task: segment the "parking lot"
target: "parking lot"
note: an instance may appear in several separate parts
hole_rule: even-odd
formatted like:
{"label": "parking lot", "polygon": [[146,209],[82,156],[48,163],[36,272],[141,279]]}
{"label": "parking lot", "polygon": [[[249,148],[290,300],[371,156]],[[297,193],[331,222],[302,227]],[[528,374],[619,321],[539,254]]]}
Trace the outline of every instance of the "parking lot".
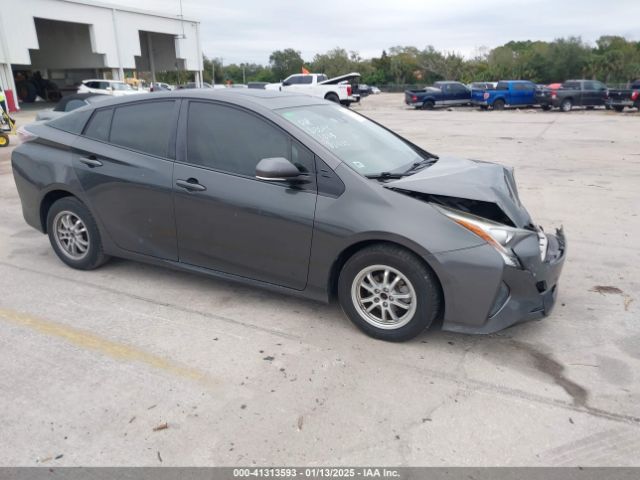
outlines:
{"label": "parking lot", "polygon": [[[432,152],[500,162],[514,167],[522,199],[536,221],[547,228],[564,225],[568,240],[568,253],[556,309],[550,317],[487,336],[470,336],[430,331],[407,343],[395,344],[373,340],[354,328],[336,305],[325,305],[225,282],[117,259],[92,272],[71,270],[56,258],[46,237],[25,224],[11,172],[10,148],[0,149],[0,364],[2,436],[13,440],[0,451],[0,465],[46,466],[269,465],[640,465],[640,141],[640,114],[603,111],[543,112],[535,109],[484,113],[475,109],[418,111],[405,108],[401,93],[366,97],[356,109]],[[16,115],[22,125],[35,116],[31,111]]]}

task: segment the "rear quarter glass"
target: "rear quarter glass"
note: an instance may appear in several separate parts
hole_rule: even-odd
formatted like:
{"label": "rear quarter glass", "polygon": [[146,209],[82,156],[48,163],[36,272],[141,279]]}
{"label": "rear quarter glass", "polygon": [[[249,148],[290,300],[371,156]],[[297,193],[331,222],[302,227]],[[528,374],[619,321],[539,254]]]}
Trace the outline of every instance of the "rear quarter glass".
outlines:
{"label": "rear quarter glass", "polygon": [[82,133],[83,129],[94,110],[88,109],[80,109],[61,116],[46,123],[49,126],[66,132],[78,135]]}

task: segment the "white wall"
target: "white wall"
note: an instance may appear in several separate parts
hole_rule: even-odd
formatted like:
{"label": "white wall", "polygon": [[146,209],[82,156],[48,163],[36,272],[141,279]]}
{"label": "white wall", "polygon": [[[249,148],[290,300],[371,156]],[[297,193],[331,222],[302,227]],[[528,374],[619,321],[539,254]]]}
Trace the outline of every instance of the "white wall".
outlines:
{"label": "white wall", "polygon": [[[177,18],[140,11],[126,11],[119,7],[79,0],[0,0],[0,44],[0,63],[27,65],[33,64],[28,49],[40,49],[35,27],[34,17],[86,24],[91,25],[91,33],[92,53],[104,55],[104,65],[108,68],[135,68],[135,56],[141,56],[141,51],[138,31],[141,30],[181,36],[184,28],[185,38],[175,39],[175,50],[178,57],[184,60],[186,70],[200,70],[201,64],[197,22],[188,20],[182,22]],[[7,4],[13,5],[6,9]]]}

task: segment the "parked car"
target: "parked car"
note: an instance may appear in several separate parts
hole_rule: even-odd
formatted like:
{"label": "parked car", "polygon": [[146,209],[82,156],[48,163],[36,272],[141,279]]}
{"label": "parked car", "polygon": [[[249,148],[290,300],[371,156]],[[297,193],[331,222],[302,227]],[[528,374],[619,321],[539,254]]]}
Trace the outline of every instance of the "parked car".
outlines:
{"label": "parked car", "polygon": [[149,90],[152,92],[165,91],[169,91],[174,90],[174,87],[164,82],[152,82],[149,87]]}
{"label": "parked car", "polygon": [[640,112],[640,79],[632,83],[628,89],[610,89],[608,93],[608,106],[619,112],[623,111],[625,107],[636,107]]}
{"label": "parked car", "polygon": [[536,85],[532,82],[524,80],[503,80],[498,82],[494,89],[476,90],[472,90],[472,104],[479,106],[484,109],[492,108],[495,110],[501,110],[506,107],[529,106],[533,106],[536,101],[535,99]]}
{"label": "parked car", "polygon": [[23,143],[12,152],[12,168],[26,223],[49,236],[52,249],[67,266],[85,271],[99,267],[110,255],[167,266],[324,301],[336,297],[348,317],[367,334],[386,340],[405,340],[416,336],[440,317],[445,330],[473,333],[492,333],[514,324],[548,315],[554,304],[566,251],[563,230],[548,235],[536,225],[519,199],[512,169],[488,162],[436,156],[361,115],[319,98],[249,89],[240,91],[184,90],[130,99],[113,99],[51,121],[23,126]]}
{"label": "parked car", "polygon": [[356,90],[356,94],[357,93],[363,98],[371,94],[373,94],[373,88],[366,84],[359,84]]}
{"label": "parked car", "polygon": [[95,93],[106,94],[116,96],[121,96],[142,93],[137,90],[133,89],[130,85],[122,81],[98,79],[91,79],[87,80],[83,80],[76,93]]}
{"label": "parked car", "polygon": [[429,110],[438,107],[462,105],[469,105],[471,98],[471,92],[465,85],[459,82],[451,81],[439,81],[428,87],[418,90],[405,90],[405,103],[417,109],[425,109]]}
{"label": "parked car", "polygon": [[544,109],[558,108],[564,112],[570,111],[575,107],[584,107],[591,109],[597,106],[605,106],[608,98],[608,88],[601,82],[593,80],[569,80],[564,82],[560,88],[554,90],[550,89],[545,89],[537,93],[536,98],[536,102]]}
{"label": "parked car", "polygon": [[311,73],[307,74],[295,74],[288,77],[281,83],[266,84],[265,89],[269,90],[292,91],[297,91],[338,103],[347,106],[360,101],[360,95],[355,90],[360,77],[359,73],[352,72],[348,74],[335,77],[330,79],[324,74]]}
{"label": "parked car", "polygon": [[380,94],[381,92],[380,88],[379,88],[375,86],[371,86],[370,89],[372,94]]}
{"label": "parked car", "polygon": [[73,94],[65,96],[59,101],[53,109],[47,109],[39,111],[36,116],[36,121],[50,120],[82,107],[111,98],[110,96],[104,94],[94,93],[84,93],[82,94]]}

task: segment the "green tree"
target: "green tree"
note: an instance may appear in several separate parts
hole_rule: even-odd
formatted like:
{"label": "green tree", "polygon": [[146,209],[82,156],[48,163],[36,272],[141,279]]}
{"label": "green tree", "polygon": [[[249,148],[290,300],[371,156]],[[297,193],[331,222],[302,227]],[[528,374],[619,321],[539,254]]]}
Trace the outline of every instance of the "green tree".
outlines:
{"label": "green tree", "polygon": [[300,73],[305,61],[301,58],[301,52],[288,48],[289,49],[275,51],[270,55],[269,62],[274,79],[283,80],[290,75],[296,73]]}

